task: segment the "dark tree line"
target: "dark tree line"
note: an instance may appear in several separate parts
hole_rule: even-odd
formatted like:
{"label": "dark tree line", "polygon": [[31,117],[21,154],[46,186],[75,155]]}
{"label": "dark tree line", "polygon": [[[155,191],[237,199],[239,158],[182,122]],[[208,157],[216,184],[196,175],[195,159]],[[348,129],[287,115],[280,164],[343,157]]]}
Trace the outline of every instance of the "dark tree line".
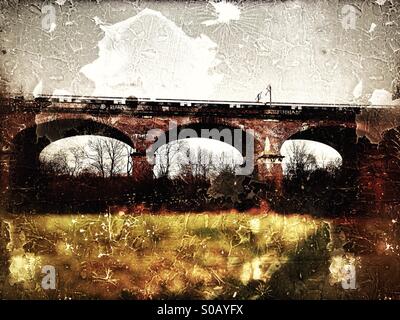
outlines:
{"label": "dark tree line", "polygon": [[353,172],[340,167],[338,163],[326,161],[322,166],[303,144],[294,145],[286,165],[282,181],[279,185],[274,179],[262,183],[252,176],[246,177],[234,175],[237,164],[228,161],[223,153],[218,159],[210,152],[200,149],[195,152],[183,144],[168,144],[156,154],[159,158],[155,171],[145,162],[132,162],[132,151],[126,145],[115,140],[92,139],[86,148],[70,148],[68,153],[60,152],[41,162],[38,175],[36,199],[30,199],[31,204],[36,201],[37,211],[68,212],[77,210],[81,212],[96,212],[104,210],[113,205],[134,205],[143,204],[152,210],[191,211],[218,210],[234,208],[245,211],[250,208],[256,208],[265,202],[273,210],[283,213],[302,213],[333,216],[344,214],[350,211],[357,191],[357,181]]}
{"label": "dark tree line", "polygon": [[335,216],[350,213],[353,208],[357,193],[357,176],[355,170],[342,167],[340,161],[333,162],[329,161],[317,162],[316,158],[306,148],[305,144],[293,144],[282,183],[281,194],[274,196],[273,206],[277,211],[287,213],[306,213],[323,216]]}

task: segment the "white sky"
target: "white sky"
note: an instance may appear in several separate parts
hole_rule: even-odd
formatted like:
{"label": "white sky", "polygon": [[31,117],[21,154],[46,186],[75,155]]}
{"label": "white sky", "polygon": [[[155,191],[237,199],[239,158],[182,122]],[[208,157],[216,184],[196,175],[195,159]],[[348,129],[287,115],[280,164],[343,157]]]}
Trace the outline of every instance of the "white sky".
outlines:
{"label": "white sky", "polygon": [[77,95],[127,95],[136,94],[143,97],[232,100],[254,101],[258,92],[268,84],[272,84],[274,101],[287,102],[367,103],[371,100],[376,104],[390,101],[393,80],[398,80],[399,24],[400,1],[387,1],[382,6],[375,1],[354,0],[355,7],[363,7],[357,19],[355,29],[343,30],[341,12],[344,4],[340,1],[139,1],[70,1],[55,5],[56,25],[51,31],[41,28],[44,16],[40,11],[43,1],[19,1],[18,6],[13,6],[3,1],[0,5],[4,18],[2,68],[2,77],[12,93],[32,94],[62,92]]}
{"label": "white sky", "polygon": [[[177,152],[171,152],[171,159],[170,174],[174,176],[180,173],[179,167],[190,162],[196,163],[197,159],[202,163],[207,163],[209,158],[204,155],[200,160],[198,154],[199,150],[211,154],[212,163],[216,165],[217,171],[226,165],[234,166],[243,164],[243,158],[240,152],[235,148],[226,143],[216,140],[200,138],[180,139],[188,149],[182,148]],[[285,156],[282,164],[284,171],[289,157],[292,144],[304,144],[307,150],[316,157],[318,167],[322,167],[328,163],[342,160],[341,155],[333,148],[324,144],[317,142],[305,140],[288,140],[282,146],[281,151],[281,155]],[[59,151],[63,151],[67,154],[71,168],[74,163],[72,154],[70,150],[75,147],[80,147],[89,152],[88,146],[89,140],[94,138],[103,140],[111,138],[96,136],[89,136],[79,136],[71,137],[59,140],[50,144],[41,152],[40,159],[44,161],[52,159]],[[166,150],[167,146],[165,145],[159,148],[155,154],[156,158],[155,165],[153,170],[155,175],[159,177],[160,171],[160,167],[165,164]],[[126,161],[124,157],[121,167],[121,173],[125,173]],[[190,158],[188,159],[185,152],[189,149]],[[90,162],[88,159],[84,166],[89,166]],[[176,145],[176,141],[169,144]],[[216,171],[211,171],[212,175]]]}

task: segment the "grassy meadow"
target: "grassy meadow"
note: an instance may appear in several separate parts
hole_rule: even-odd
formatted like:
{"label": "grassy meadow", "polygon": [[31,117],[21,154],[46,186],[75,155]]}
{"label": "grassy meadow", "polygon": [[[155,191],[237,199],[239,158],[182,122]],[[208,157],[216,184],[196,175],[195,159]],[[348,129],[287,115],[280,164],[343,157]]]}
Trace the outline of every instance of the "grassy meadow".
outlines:
{"label": "grassy meadow", "polygon": [[[64,299],[271,299],[320,299],[364,297],[365,293],[361,290],[344,290],[341,285],[343,265],[351,263],[360,268],[361,258],[342,249],[346,241],[346,223],[338,228],[333,222],[302,215],[280,215],[272,213],[247,214],[239,212],[171,214],[153,215],[149,214],[131,215],[121,211],[115,214],[85,215],[2,215],[2,248],[1,293],[3,298]],[[55,266],[57,283],[55,290],[44,290],[41,286],[41,268],[46,265]]]}

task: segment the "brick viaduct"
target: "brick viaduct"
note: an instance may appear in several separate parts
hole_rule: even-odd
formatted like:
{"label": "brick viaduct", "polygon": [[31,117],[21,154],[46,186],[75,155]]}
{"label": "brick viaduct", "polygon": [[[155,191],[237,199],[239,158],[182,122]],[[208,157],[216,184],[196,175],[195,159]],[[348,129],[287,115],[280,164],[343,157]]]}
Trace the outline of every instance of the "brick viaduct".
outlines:
{"label": "brick viaduct", "polygon": [[[275,103],[271,105],[260,103],[201,101],[168,100],[106,99],[99,99],[87,97],[52,98],[44,97],[35,100],[11,99],[2,99],[0,113],[1,189],[3,198],[15,188],[22,188],[27,186],[25,179],[29,171],[37,167],[40,152],[50,143],[69,136],[90,134],[111,137],[122,141],[135,148],[134,162],[146,162],[145,151],[155,140],[149,142],[145,134],[152,129],[160,129],[166,133],[169,129],[170,120],[176,122],[178,131],[184,128],[192,128],[197,131],[202,128],[254,130],[254,159],[243,153],[245,161],[254,161],[255,170],[254,175],[259,181],[274,176],[279,179],[281,174],[280,151],[282,144],[289,139],[303,139],[321,142],[334,148],[340,153],[343,159],[343,166],[354,168],[366,167],[359,163],[364,161],[366,149],[359,147],[356,131],[357,127],[356,118],[362,108],[356,106],[342,105],[287,104]],[[376,199],[381,191],[376,185],[369,188]],[[368,172],[359,172],[368,181]]]}

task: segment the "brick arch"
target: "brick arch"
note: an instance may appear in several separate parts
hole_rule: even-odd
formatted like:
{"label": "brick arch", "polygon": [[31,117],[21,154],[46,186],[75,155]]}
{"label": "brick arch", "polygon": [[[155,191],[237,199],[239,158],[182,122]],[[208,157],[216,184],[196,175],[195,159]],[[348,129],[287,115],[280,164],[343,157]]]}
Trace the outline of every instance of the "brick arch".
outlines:
{"label": "brick arch", "polygon": [[[185,129],[193,130],[197,137],[202,138],[202,130],[218,130],[219,133],[222,133],[219,139],[215,139],[209,136],[207,138],[216,140],[230,144],[229,141],[225,141],[224,133],[230,133],[231,135],[233,144],[232,147],[237,148],[244,158],[246,157],[246,138],[251,139],[255,139],[255,137],[241,128],[237,126],[233,125],[228,122],[220,121],[206,121],[199,119],[201,120],[178,124],[175,128],[162,131],[166,138],[166,143],[174,141],[178,138],[180,133],[184,134],[183,133]],[[156,140],[155,146],[157,146],[153,148],[154,151],[161,146]],[[235,132],[240,133],[240,134],[235,136]],[[239,149],[239,143],[242,144]],[[227,131],[221,131],[223,130],[229,130]],[[208,131],[211,133],[213,131]]]}
{"label": "brick arch", "polygon": [[9,186],[11,194],[15,193],[19,199],[28,198],[37,184],[38,174],[38,170],[40,163],[39,157],[42,150],[51,143],[64,138],[82,135],[97,135],[116,139],[127,144],[132,147],[134,147],[133,143],[127,135],[118,129],[110,126],[106,124],[86,119],[58,119],[33,125],[18,132],[11,141],[10,147],[9,174]]}
{"label": "brick arch", "polygon": [[41,123],[36,126],[36,134],[39,138],[46,137],[51,143],[64,138],[80,135],[94,135],[107,137],[115,139],[125,143],[134,148],[134,144],[128,136],[117,128],[91,119],[77,119],[74,118],[70,119],[62,119]]}
{"label": "brick arch", "polygon": [[[240,152],[243,158],[243,162],[236,173],[240,175],[254,176],[258,174],[256,159],[256,154],[259,144],[251,132],[245,131],[241,125],[234,125],[226,121],[205,121],[201,118],[193,121],[182,121],[174,127],[169,127],[168,130],[159,130],[153,137],[154,139],[147,149],[147,155],[154,161],[154,157],[156,150],[166,144],[177,140],[198,137],[211,139],[227,143]],[[189,135],[182,135],[185,129],[189,129],[191,131]],[[225,142],[225,137],[229,134],[232,138]],[[213,132],[201,132],[204,130],[217,130]],[[228,130],[226,131],[219,131],[221,130]]]}
{"label": "brick arch", "polygon": [[325,144],[331,147],[337,151],[342,157],[344,161],[354,161],[356,152],[357,137],[355,128],[351,128],[343,126],[334,126],[317,126],[298,131],[288,136],[287,138],[282,140],[279,147],[281,148],[284,142],[290,140],[306,140],[318,142]]}

